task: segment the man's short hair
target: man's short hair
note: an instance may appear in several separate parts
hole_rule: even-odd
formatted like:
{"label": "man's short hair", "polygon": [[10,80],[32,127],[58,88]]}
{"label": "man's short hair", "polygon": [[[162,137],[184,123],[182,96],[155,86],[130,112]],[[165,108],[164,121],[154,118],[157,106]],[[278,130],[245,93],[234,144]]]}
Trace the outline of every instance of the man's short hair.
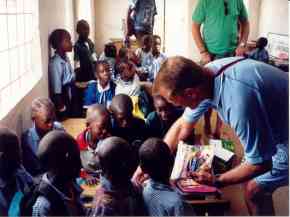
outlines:
{"label": "man's short hair", "polygon": [[191,60],[180,56],[174,56],[176,57],[171,57],[166,60],[162,65],[160,70],[153,84],[153,93],[157,95],[161,88],[163,88],[169,91],[169,95],[178,95],[183,91],[188,88],[192,88],[198,86],[204,82],[205,78],[203,72],[203,68],[195,63]]}

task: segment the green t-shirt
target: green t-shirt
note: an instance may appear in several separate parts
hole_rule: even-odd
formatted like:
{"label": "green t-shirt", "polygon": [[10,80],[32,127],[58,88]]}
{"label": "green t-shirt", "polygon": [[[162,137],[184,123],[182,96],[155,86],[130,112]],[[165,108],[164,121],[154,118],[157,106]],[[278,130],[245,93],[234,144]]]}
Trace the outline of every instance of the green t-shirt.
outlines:
{"label": "green t-shirt", "polygon": [[[233,52],[237,46],[238,34],[238,20],[244,21],[248,19],[247,11],[244,5],[243,0],[199,0],[199,1],[193,13],[192,17],[192,21],[196,23],[203,24],[203,30],[202,34],[205,45],[207,49],[210,53],[217,54],[221,55],[229,52]],[[227,2],[228,14],[226,17],[225,13],[225,2]]]}

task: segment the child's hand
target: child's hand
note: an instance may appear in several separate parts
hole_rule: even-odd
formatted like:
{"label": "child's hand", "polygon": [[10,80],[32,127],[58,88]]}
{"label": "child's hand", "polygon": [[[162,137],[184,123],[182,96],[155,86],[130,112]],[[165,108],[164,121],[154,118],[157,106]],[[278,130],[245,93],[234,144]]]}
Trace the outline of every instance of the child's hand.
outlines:
{"label": "child's hand", "polygon": [[134,174],[132,178],[132,181],[138,186],[142,186],[143,182],[149,178],[149,176],[143,172],[141,168],[139,167],[138,167]]}
{"label": "child's hand", "polygon": [[90,177],[86,179],[86,185],[97,185],[99,181],[100,180],[94,177]]}

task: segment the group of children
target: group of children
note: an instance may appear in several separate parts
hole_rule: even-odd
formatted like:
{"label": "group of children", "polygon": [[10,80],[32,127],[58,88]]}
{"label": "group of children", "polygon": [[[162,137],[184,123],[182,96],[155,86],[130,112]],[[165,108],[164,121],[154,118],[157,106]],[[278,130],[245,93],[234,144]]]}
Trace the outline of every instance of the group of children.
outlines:
{"label": "group of children", "polygon": [[[86,115],[86,127],[75,139],[65,132],[61,124],[56,121],[56,110],[51,100],[47,98],[38,98],[33,101],[31,107],[31,117],[34,125],[22,134],[21,144],[15,133],[4,127],[0,127],[0,215],[55,216],[77,216],[84,215],[93,216],[116,215],[124,216],[131,215],[149,215],[153,216],[160,215],[193,215],[193,210],[186,206],[170,184],[169,179],[173,165],[174,159],[169,148],[161,139],[166,131],[177,118],[180,111],[167,102],[160,96],[154,96],[155,111],[149,114],[149,123],[133,115],[133,104],[131,98],[123,93],[113,97],[108,110],[105,105],[95,103],[87,108]],[[88,209],[83,206],[85,202],[81,195],[80,180],[87,181],[88,184],[99,182],[92,208]],[[143,189],[130,181],[138,165],[149,175],[150,179]],[[161,138],[150,138],[151,136],[157,136]]]}
{"label": "group of children", "polygon": [[[113,43],[105,44],[104,51],[99,57],[96,53],[94,44],[89,38],[90,26],[85,20],[81,20],[77,23],[76,30],[79,38],[73,47],[70,35],[65,29],[57,29],[52,32],[49,37],[49,44],[54,50],[54,54],[49,63],[49,73],[50,95],[52,100],[56,107],[56,115],[61,119],[67,117],[82,117],[86,108],[94,103],[103,104],[108,108],[114,96],[120,94],[126,94],[132,98],[134,110],[134,114],[143,119],[147,116],[152,109],[152,100],[150,94],[146,88],[153,81],[166,57],[160,50],[161,38],[156,35],[144,35],[141,47],[134,51],[130,47],[123,47],[118,51]],[[75,68],[74,70],[66,54],[74,50],[74,56]]]}

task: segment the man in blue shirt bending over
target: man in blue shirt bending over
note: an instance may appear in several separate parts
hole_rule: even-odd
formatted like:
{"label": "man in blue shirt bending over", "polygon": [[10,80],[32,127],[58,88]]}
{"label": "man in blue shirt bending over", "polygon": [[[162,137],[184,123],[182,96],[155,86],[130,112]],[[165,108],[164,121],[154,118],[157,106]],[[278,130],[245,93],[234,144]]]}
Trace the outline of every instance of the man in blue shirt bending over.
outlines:
{"label": "man in blue shirt bending over", "polygon": [[204,67],[200,66],[188,59],[179,56],[170,58],[165,62],[157,76],[153,86],[153,92],[158,93],[168,101],[178,106],[188,107],[181,118],[177,120],[165,137],[165,141],[170,147],[172,151],[176,150],[178,141],[185,138],[191,133],[195,123],[203,112],[209,107],[214,108],[222,120],[231,126],[243,145],[246,161],[235,168],[218,176],[214,176],[206,172],[199,172],[192,174],[200,182],[210,184],[221,187],[238,183],[247,182],[245,186],[245,198],[250,214],[257,215],[274,215],[272,199],[272,194],[279,186],[288,185],[289,166],[288,161],[288,115],[289,106],[288,97],[288,74],[278,69],[264,63],[238,57],[232,57],[219,60],[210,63]]}

